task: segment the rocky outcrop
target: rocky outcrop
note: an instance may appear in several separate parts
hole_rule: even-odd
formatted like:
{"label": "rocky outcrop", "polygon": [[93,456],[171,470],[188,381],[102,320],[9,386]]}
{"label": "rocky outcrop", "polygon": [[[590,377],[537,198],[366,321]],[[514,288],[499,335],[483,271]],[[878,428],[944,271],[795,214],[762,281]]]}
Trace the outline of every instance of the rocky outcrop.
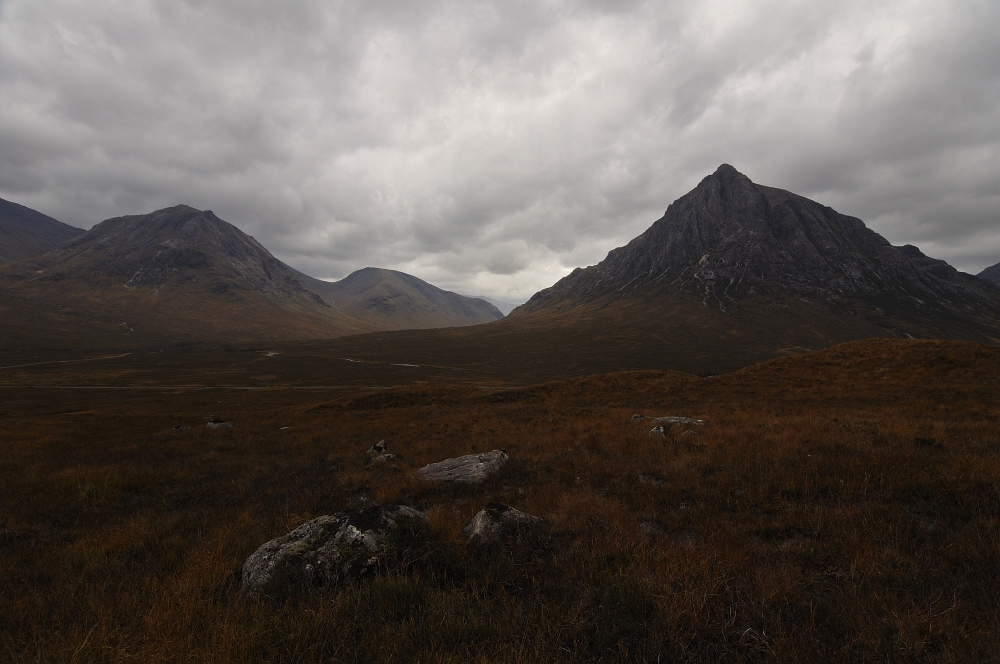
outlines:
{"label": "rocky outcrop", "polygon": [[432,481],[466,483],[480,483],[497,473],[508,461],[508,456],[504,451],[495,450],[488,453],[468,455],[427,465],[417,472],[418,477],[426,481]]}
{"label": "rocky outcrop", "polygon": [[511,538],[521,537],[536,536],[544,530],[545,521],[539,518],[497,502],[490,502],[472,519],[463,532],[470,543],[477,545],[487,545],[500,543]]}
{"label": "rocky outcrop", "polygon": [[421,537],[429,528],[428,518],[416,509],[399,505],[387,505],[322,516],[305,523],[289,533],[263,544],[246,561],[242,570],[242,588],[251,596],[279,597],[298,592],[331,589],[375,575],[403,557],[409,540]]}

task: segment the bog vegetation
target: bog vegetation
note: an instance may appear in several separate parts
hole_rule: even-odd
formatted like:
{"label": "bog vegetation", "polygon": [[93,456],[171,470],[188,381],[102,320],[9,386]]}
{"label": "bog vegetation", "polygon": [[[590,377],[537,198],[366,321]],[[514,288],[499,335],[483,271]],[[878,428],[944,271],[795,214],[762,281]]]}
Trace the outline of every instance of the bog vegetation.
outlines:
{"label": "bog vegetation", "polygon": [[[112,390],[4,389],[0,437],[0,659],[11,661],[497,661],[990,661],[1000,648],[1000,349],[965,343],[884,340],[852,343],[809,355],[781,359],[715,378],[658,372],[619,373],[506,390],[442,384],[418,384],[388,389],[260,390]],[[240,565],[259,545],[319,515],[367,504],[414,505],[430,517],[434,534],[401,565],[339,592],[299,595],[281,601],[249,600],[240,593]],[[462,539],[461,528],[490,500],[548,519],[551,529],[543,541],[472,551]],[[483,485],[450,487],[419,482],[416,469],[449,456],[503,448],[512,461]],[[672,426],[663,438],[649,436],[650,423],[630,421],[637,414],[701,417],[705,427]],[[389,464],[369,464],[364,450],[383,438],[397,458]],[[233,430],[208,430],[208,417],[226,418]]]}

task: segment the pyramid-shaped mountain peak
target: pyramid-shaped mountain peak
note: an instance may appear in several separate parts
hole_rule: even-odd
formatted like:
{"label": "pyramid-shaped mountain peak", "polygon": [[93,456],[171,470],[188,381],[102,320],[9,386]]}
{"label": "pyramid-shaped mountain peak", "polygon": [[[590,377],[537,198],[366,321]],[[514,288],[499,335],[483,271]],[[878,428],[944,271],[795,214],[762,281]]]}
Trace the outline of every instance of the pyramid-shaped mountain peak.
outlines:
{"label": "pyramid-shaped mountain peak", "polygon": [[848,308],[864,305],[874,310],[922,311],[924,315],[966,316],[982,314],[993,320],[1000,309],[1000,291],[910,247],[895,247],[859,220],[787,191],[756,184],[726,163],[669,206],[663,217],[626,245],[611,251],[600,264],[577,270],[553,286],[537,294],[513,315],[545,310],[563,310],[590,303],[608,303],[624,299],[654,300],[670,295],[696,296],[704,306],[728,311],[767,299],[791,297],[821,301]]}

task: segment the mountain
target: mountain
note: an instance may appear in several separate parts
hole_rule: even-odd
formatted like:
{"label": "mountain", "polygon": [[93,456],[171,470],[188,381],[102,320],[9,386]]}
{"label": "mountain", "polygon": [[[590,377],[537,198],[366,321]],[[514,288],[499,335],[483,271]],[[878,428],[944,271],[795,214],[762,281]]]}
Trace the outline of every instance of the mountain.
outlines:
{"label": "mountain", "polygon": [[46,253],[85,232],[84,230],[70,226],[29,208],[0,198],[0,265],[19,261]]}
{"label": "mountain", "polygon": [[705,375],[726,372],[771,358],[823,348],[858,339],[878,337],[951,339],[1000,344],[1000,288],[927,256],[914,246],[896,247],[854,218],[787,191],[757,184],[726,164],[668,207],[662,218],[625,246],[612,250],[600,264],[578,270],[536,295],[499,322],[473,328],[385,333],[331,341],[330,352],[368,360],[432,365],[516,375],[529,382],[578,375],[637,369],[672,369]]}
{"label": "mountain", "polygon": [[0,343],[7,344],[103,347],[116,347],[192,341],[240,341],[329,337],[380,329],[336,310],[306,286],[291,269],[276,259],[254,239],[210,212],[182,205],[147,214],[109,219],[52,252],[0,269],[0,313],[7,322],[0,336]]}
{"label": "mountain", "polygon": [[382,330],[470,325],[503,317],[490,303],[445,291],[404,273],[367,267],[334,284],[312,278],[280,262],[257,241],[212,213],[182,205],[146,214],[109,219],[49,253],[0,268],[0,313],[8,322],[0,332],[0,345],[10,348],[55,347],[130,348],[189,342],[247,342],[325,338]]}
{"label": "mountain", "polygon": [[503,314],[492,304],[482,299],[464,296],[438,288],[411,275],[392,270],[368,267],[357,271],[336,282],[325,282],[297,272],[299,278],[314,292],[343,312],[359,320],[369,322],[384,330],[419,329],[473,325],[488,322],[502,318]]}
{"label": "mountain", "polygon": [[977,275],[979,278],[987,280],[999,285],[1000,285],[1000,263],[998,263],[985,269]]}
{"label": "mountain", "polygon": [[575,271],[550,288],[538,293],[511,315],[522,316],[632,300],[653,303],[673,295],[696,297],[704,307],[726,312],[768,305],[791,298],[827,306],[832,311],[863,320],[895,335],[979,337],[1000,336],[1000,290],[924,254],[914,245],[895,247],[859,220],[784,190],[757,185],[730,165],[723,165],[688,194],[677,200],[648,230],[623,247],[613,250],[601,264]]}
{"label": "mountain", "polygon": [[509,314],[514,309],[521,305],[520,304],[498,300],[484,296],[467,296],[484,300],[493,305],[505,316]]}

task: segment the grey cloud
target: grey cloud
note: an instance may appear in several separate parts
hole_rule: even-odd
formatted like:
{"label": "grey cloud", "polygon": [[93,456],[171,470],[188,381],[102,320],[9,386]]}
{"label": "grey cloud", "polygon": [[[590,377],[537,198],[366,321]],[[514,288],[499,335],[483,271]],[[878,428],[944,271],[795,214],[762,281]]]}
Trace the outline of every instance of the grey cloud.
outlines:
{"label": "grey cloud", "polygon": [[1000,261],[1000,46],[993,35],[1000,9],[994,2],[786,3],[772,0],[742,2],[396,2],[107,0],[100,2],[6,0],[0,8],[0,195],[85,227],[110,216],[138,213],[181,202],[209,209],[242,227],[288,262],[319,277],[334,278],[368,265],[402,269],[454,290],[525,299],[578,265],[592,264],[646,228],[669,204],[722,162],[731,163],[758,182],[790,189],[862,218],[895,243],[912,242],[968,271]]}

